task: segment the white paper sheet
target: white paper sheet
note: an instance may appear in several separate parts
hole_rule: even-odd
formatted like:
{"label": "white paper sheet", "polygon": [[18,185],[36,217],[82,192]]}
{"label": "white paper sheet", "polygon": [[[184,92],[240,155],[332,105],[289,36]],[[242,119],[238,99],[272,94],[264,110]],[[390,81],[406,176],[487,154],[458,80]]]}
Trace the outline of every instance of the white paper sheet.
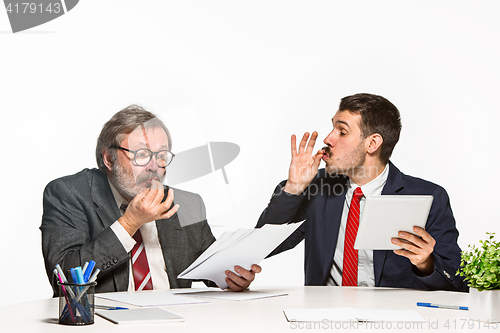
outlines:
{"label": "white paper sheet", "polygon": [[281,292],[258,291],[248,290],[241,292],[236,292],[225,290],[220,290],[215,288],[211,288],[214,290],[202,290],[198,291],[194,290],[186,292],[182,291],[178,292],[177,295],[182,295],[196,297],[216,299],[227,300],[242,301],[258,299],[273,297],[284,296],[289,294]]}
{"label": "white paper sheet", "polygon": [[95,294],[95,297],[119,302],[143,307],[152,306],[181,305],[185,304],[206,303],[210,302],[193,298],[176,295],[173,290],[168,290],[166,291],[152,291],[130,292],[116,292]]}
{"label": "white paper sheet", "polygon": [[267,224],[258,229],[239,229],[229,235],[224,235],[220,241],[216,241],[185,270],[177,277],[181,279],[205,279],[215,282],[222,290],[227,288],[225,271],[228,270],[234,271],[234,266],[238,265],[246,269],[250,269],[252,264],[258,264],[301,225],[304,221],[300,222],[280,225]]}
{"label": "white paper sheet", "polygon": [[285,317],[291,322],[295,321],[300,322],[321,322],[325,320],[336,322],[351,322],[349,321],[368,322],[427,322],[424,318],[414,310],[377,310],[365,309],[343,308],[323,308],[321,309],[290,309],[284,310]]}
{"label": "white paper sheet", "polygon": [[100,316],[116,324],[144,324],[155,323],[176,322],[185,321],[184,317],[162,308],[136,308],[138,309],[120,310],[96,310],[95,313]]}

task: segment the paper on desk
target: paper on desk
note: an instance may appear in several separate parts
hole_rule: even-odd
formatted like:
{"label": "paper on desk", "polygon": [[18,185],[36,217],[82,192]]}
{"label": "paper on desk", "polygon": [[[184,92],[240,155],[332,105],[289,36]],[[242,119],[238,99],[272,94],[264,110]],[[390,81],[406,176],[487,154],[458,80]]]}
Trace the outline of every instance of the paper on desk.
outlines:
{"label": "paper on desk", "polygon": [[277,292],[246,290],[242,292],[235,292],[227,290],[221,290],[217,288],[211,288],[211,290],[199,290],[179,291],[175,294],[181,295],[197,297],[206,298],[227,300],[242,301],[257,299],[267,298],[272,297],[284,296],[288,295],[287,293]]}
{"label": "paper on desk", "polygon": [[127,292],[116,292],[95,294],[95,297],[134,305],[143,307],[152,306],[180,305],[185,304],[205,303],[209,303],[208,301],[198,300],[192,298],[176,295],[172,290],[160,291]]}
{"label": "paper on desk", "polygon": [[185,270],[179,274],[178,278],[183,279],[204,279],[213,281],[222,289],[226,289],[228,286],[225,281],[225,270],[234,270],[234,266],[238,265],[246,269],[250,269],[252,264],[257,264],[261,261],[299,227],[304,221],[280,225],[267,224],[260,228],[252,229],[239,229],[232,233],[225,233],[203,253]]}
{"label": "paper on desk", "polygon": [[289,322],[321,322],[325,320],[336,322],[350,322],[354,321],[363,322],[427,322],[424,318],[414,310],[378,310],[364,309],[342,308],[324,308],[322,309],[290,309],[284,310],[285,316]]}

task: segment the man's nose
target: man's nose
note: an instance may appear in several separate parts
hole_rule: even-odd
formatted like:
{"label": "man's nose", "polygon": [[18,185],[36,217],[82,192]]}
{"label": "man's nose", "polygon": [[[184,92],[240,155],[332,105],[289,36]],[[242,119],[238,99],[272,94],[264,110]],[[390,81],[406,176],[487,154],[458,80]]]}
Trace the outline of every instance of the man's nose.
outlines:
{"label": "man's nose", "polygon": [[333,138],[333,131],[331,132],[327,135],[323,141],[325,144],[331,147],[333,147],[334,143]]}
{"label": "man's nose", "polygon": [[149,162],[146,166],[146,170],[155,172],[159,169],[156,157],[157,156],[153,154]]}

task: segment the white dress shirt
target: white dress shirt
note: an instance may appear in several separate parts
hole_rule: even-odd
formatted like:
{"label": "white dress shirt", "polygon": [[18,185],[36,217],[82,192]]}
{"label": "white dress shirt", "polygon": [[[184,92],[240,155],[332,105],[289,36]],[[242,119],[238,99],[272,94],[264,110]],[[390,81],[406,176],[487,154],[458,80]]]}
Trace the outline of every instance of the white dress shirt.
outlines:
{"label": "white dress shirt", "polygon": [[[169,282],[162,250],[159,241],[156,225],[156,220],[142,225],[139,229],[141,233],[151,274],[151,277],[154,290],[161,290],[170,289],[170,285]],[[136,243],[136,242],[128,233],[118,221],[115,221],[110,227],[124,247],[125,251],[130,252]],[[109,181],[113,195],[118,206],[120,208],[123,203],[128,204],[128,203],[113,186]],[[128,291],[135,291],[135,286],[132,267],[132,262],[130,259],[129,264],[129,278]]]}
{"label": "white dress shirt", "polygon": [[[338,236],[334,259],[329,277],[327,281],[327,285],[342,286],[342,280],[343,258],[345,233],[350,203],[355,189],[360,186],[349,180],[349,183],[344,204]],[[375,282],[373,260],[373,250],[358,250],[358,286],[371,287],[375,287]],[[386,183],[389,171],[388,165],[386,165],[382,173],[374,179],[360,188],[364,195],[361,199],[360,204],[360,214],[362,214],[364,206],[365,198],[367,196],[381,195],[382,190]]]}

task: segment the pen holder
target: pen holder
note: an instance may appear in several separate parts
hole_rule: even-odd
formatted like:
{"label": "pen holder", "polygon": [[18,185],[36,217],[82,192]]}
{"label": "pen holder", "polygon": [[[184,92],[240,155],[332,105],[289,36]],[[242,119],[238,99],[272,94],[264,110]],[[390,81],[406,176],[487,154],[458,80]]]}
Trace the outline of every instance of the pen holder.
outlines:
{"label": "pen holder", "polygon": [[94,295],[96,282],[92,282],[86,284],[58,283],[59,287],[59,324],[70,325],[88,325],[94,323]]}

